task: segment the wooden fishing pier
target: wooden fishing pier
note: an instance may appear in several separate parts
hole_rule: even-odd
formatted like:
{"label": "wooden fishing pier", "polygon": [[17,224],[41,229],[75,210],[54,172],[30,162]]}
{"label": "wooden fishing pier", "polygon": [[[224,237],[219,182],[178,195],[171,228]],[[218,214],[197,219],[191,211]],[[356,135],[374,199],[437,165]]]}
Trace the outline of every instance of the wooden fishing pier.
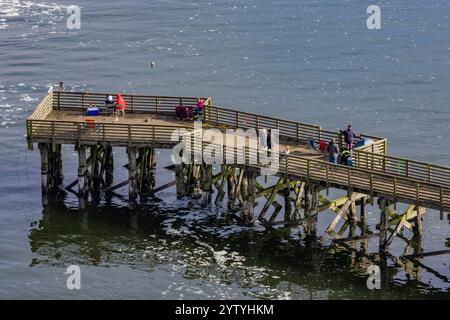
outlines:
{"label": "wooden fishing pier", "polygon": [[[204,206],[226,204],[228,210],[247,222],[258,220],[266,226],[285,225],[302,225],[307,237],[317,237],[317,221],[319,213],[330,210],[337,214],[325,231],[338,240],[348,230],[348,239],[365,239],[375,235],[365,232],[366,204],[377,204],[379,208],[379,224],[377,225],[380,251],[384,253],[395,238],[406,238],[405,231],[415,239],[420,239],[423,233],[422,222],[426,207],[440,211],[440,218],[444,220],[444,212],[450,212],[450,168],[387,155],[387,139],[365,135],[357,136],[356,141],[364,138],[372,143],[353,149],[353,166],[329,163],[325,154],[308,146],[308,141],[312,140],[317,144],[334,138],[342,147],[343,137],[340,132],[322,129],[319,125],[309,124],[229,109],[213,105],[211,98],[202,98],[205,102],[200,121],[179,120],[175,116],[175,105],[196,105],[198,97],[176,97],[122,94],[127,104],[126,116],[117,119],[104,111],[98,116],[87,116],[86,111],[89,105],[103,106],[106,93],[49,91],[26,121],[28,147],[32,150],[35,143],[40,149],[43,204],[48,204],[48,196],[58,190],[72,190],[76,185],[81,208],[93,193],[112,192],[128,184],[130,203],[150,198],[162,190],[175,186],[177,196],[198,198]],[[171,149],[190,135],[194,152],[203,152],[212,145],[201,136],[197,142],[195,126],[199,121],[204,129],[215,129],[227,135],[228,130],[269,129],[278,131],[280,145],[277,159],[278,171],[269,180],[263,175],[268,163],[262,163],[257,150],[248,145],[231,147],[216,141],[215,145],[220,146],[223,157],[234,159],[243,156],[241,163],[222,163],[213,170],[213,164],[201,161],[177,164],[167,167],[175,172],[175,181],[159,186],[155,180],[156,149]],[[73,145],[78,153],[78,179],[63,187],[62,144]],[[114,184],[114,165],[113,148],[126,147],[128,180]],[[327,199],[329,188],[345,190],[346,195],[335,199]],[[405,211],[397,212],[396,203],[408,204]]]}

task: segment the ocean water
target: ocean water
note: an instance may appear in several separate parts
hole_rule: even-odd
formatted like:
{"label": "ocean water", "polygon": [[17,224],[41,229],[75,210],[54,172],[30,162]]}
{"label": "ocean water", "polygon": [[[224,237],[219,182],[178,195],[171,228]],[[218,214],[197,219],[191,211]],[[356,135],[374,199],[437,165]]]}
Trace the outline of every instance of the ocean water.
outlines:
{"label": "ocean water", "polygon": [[[445,0],[380,0],[382,30],[368,30],[366,9],[373,1],[349,0],[270,1],[266,0],[196,1],[182,0],[130,1],[26,1],[0,0],[0,298],[46,298],[229,299],[285,299],[410,298],[449,297],[450,260],[448,254],[411,261],[389,259],[381,268],[387,275],[381,290],[371,291],[366,286],[368,259],[353,250],[337,245],[325,237],[320,246],[312,246],[297,228],[266,231],[261,225],[241,226],[228,220],[220,209],[202,209],[195,201],[177,200],[172,188],[160,193],[158,199],[131,210],[126,202],[127,188],[118,190],[124,198],[101,199],[80,213],[77,198],[70,193],[44,210],[41,205],[39,151],[27,151],[24,121],[51,85],[63,80],[68,90],[114,91],[166,95],[211,96],[215,104],[290,119],[319,124],[328,129],[342,128],[351,122],[356,131],[388,138],[390,154],[450,165],[449,133],[450,121],[450,3]],[[450,235],[449,220],[439,220],[439,213],[429,209],[425,216],[423,246],[425,251],[443,250]],[[64,271],[71,264],[79,265],[82,273],[82,290],[67,290]],[[75,152],[67,145],[64,149],[65,184],[76,178]],[[71,30],[66,27],[67,9],[71,4],[81,6],[81,30]],[[163,169],[168,155],[162,150],[158,156],[157,185],[172,180],[171,173]],[[391,251],[398,256],[406,248],[403,241],[395,240]],[[319,235],[323,231],[332,214],[323,214],[319,221]],[[374,225],[378,219],[376,208],[369,208],[368,222]],[[126,177],[125,169],[117,165],[116,180]],[[124,150],[117,150],[117,163],[124,162]],[[373,252],[377,241],[367,244]]]}

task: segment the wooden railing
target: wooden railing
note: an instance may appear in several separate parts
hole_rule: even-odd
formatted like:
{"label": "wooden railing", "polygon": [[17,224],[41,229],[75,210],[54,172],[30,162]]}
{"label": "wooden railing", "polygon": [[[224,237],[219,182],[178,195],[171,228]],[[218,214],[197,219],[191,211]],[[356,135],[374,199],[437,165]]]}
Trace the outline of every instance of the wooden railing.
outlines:
{"label": "wooden railing", "polygon": [[[271,129],[279,129],[281,138],[290,139],[295,141],[307,143],[308,139],[313,139],[317,144],[321,140],[327,142],[333,137],[342,147],[343,143],[343,136],[337,131],[326,130],[317,125],[281,119],[220,107],[212,106],[211,98],[201,97],[204,101],[204,121],[215,126],[230,126],[236,128],[250,129],[251,128],[258,129],[262,128]],[[121,94],[127,104],[127,112],[134,113],[146,113],[144,112],[173,114],[175,109],[176,105],[187,105],[194,106],[197,102],[197,97],[150,96],[146,95]],[[70,92],[64,91],[55,91],[53,94],[52,105],[54,110],[86,110],[90,104],[99,106],[103,106],[106,96],[111,93]],[[370,149],[374,153],[386,154],[386,139],[366,135],[362,136],[361,135],[356,138],[356,142],[363,138],[368,138],[374,141],[371,145],[361,148],[364,150]]]}
{"label": "wooden railing", "polygon": [[[317,144],[321,140],[327,143],[333,138],[343,147],[343,135],[338,131],[332,131],[323,129],[318,125],[308,124],[300,122],[282,119],[225,108],[214,106],[206,106],[204,112],[204,121],[210,125],[247,129],[258,129],[262,128],[269,129],[278,129],[280,138],[289,139],[294,141],[306,143],[309,139],[313,139]],[[367,138],[373,140],[373,144],[361,148],[372,148],[373,152],[384,154],[387,149],[386,145],[387,143],[386,139],[367,135],[361,135],[355,138],[355,143],[363,138]]]}
{"label": "wooden railing", "polygon": [[[34,137],[53,140],[63,137],[76,143],[82,141],[100,142],[116,141],[120,140],[125,144],[140,142],[154,141],[171,143],[170,137],[173,131],[181,127],[160,126],[110,123],[102,123],[96,122],[93,129],[84,123],[76,123],[68,121],[48,121],[44,119],[53,109],[66,110],[73,109],[77,110],[84,109],[90,104],[103,105],[107,93],[57,92],[50,93],[41,101],[27,121],[27,134],[29,145],[33,143]],[[433,201],[437,200],[437,194],[441,197],[440,202],[445,202],[446,197],[439,188],[446,188],[450,186],[450,168],[397,157],[386,156],[387,150],[387,144],[386,139],[364,135],[364,138],[369,138],[373,140],[372,144],[354,150],[353,159],[354,164],[352,168],[344,167],[339,171],[352,172],[363,172],[398,179],[409,179],[411,189],[411,183],[433,185],[435,192]],[[317,142],[321,140],[327,141],[333,137],[342,143],[343,136],[338,132],[324,130],[320,126],[285,120],[220,107],[212,106],[210,97],[205,99],[204,122],[213,126],[221,128],[226,127],[248,129],[279,129],[280,137],[289,140],[305,142],[311,138]],[[191,105],[196,105],[197,98],[187,97],[147,96],[137,95],[123,95],[131,112],[148,112],[173,113],[176,104]],[[330,168],[330,164],[309,160],[301,165],[303,169],[311,165],[322,166],[321,174],[306,171],[306,177],[322,176],[327,182],[327,175],[323,176],[323,171],[327,172]],[[395,195],[403,187],[396,185],[398,181],[390,182],[384,187]],[[287,166],[295,167],[297,162],[306,161],[308,158],[298,158],[300,160],[291,160],[297,157],[291,155],[287,161]],[[358,181],[356,176],[352,178],[350,173],[350,179],[346,176],[349,186]],[[419,186],[420,193],[426,195],[426,191],[422,192]],[[349,170],[366,170],[364,171],[347,171]],[[382,184],[381,179],[378,183]]]}
{"label": "wooden railing", "polygon": [[[356,148],[354,150],[369,152],[382,155],[387,155],[387,139],[372,139],[373,143]],[[372,137],[367,137],[370,138]]]}
{"label": "wooden railing", "polygon": [[53,94],[50,90],[49,92],[40,102],[37,106],[33,113],[28,117],[26,123],[27,133],[27,137],[29,145],[32,144],[33,134],[32,126],[31,124],[31,120],[41,120],[45,119],[52,110],[53,98]]}
{"label": "wooden railing", "polygon": [[37,106],[33,113],[27,118],[30,120],[39,120],[45,119],[48,114],[53,110],[52,108],[53,100],[53,96],[52,92],[49,92],[40,102]]}
{"label": "wooden railing", "polygon": [[420,182],[411,178],[401,177],[388,173],[375,172],[364,168],[336,165],[324,161],[294,156],[287,156],[283,154],[280,157],[280,172],[286,173],[312,180],[320,181],[337,186],[342,185],[355,190],[365,190],[372,194],[382,195],[391,197],[395,201],[404,201],[430,207],[437,209],[446,210],[450,210],[450,187],[446,187],[441,185],[429,182]]}
{"label": "wooden railing", "polygon": [[353,155],[353,159],[355,166],[375,171],[379,171],[399,176],[403,176],[417,180],[429,182],[450,187],[450,168],[429,163],[420,162],[415,160],[407,159],[399,157],[388,156],[359,150],[356,150]]}
{"label": "wooden railing", "polygon": [[[158,113],[167,113],[174,114],[176,105],[184,105],[195,106],[197,103],[197,97],[183,97],[161,96],[153,96],[129,94],[121,94],[127,105],[127,112],[134,113],[143,113],[147,112]],[[100,93],[78,92],[56,91],[53,94],[53,110],[85,110],[90,104],[100,106],[104,106],[105,97],[110,94],[114,96],[114,93]],[[208,105],[212,98],[201,97]]]}
{"label": "wooden railing", "polygon": [[131,145],[134,143],[146,143],[150,144],[154,142],[176,144],[171,139],[171,135],[178,130],[184,129],[179,126],[139,124],[126,124],[106,122],[99,122],[91,123],[67,121],[41,120],[29,120],[33,137],[40,140],[52,140],[59,143],[63,142],[76,144],[89,143],[113,142],[114,143],[121,142],[125,145]]}
{"label": "wooden railing", "polygon": [[[354,167],[333,164],[321,160],[304,157],[289,155],[282,153],[279,158],[279,167],[278,172],[302,179],[318,181],[333,186],[339,186],[367,192],[373,194],[388,196],[395,200],[417,203],[421,205],[444,210],[450,210],[450,187],[432,182],[418,181],[412,177],[399,176],[392,172],[378,172],[368,168]],[[116,123],[96,123],[91,127],[87,124],[79,122],[40,120],[29,120],[32,136],[53,141],[57,143],[88,143],[107,142],[114,143],[121,142],[125,145],[144,142],[148,145],[165,143],[170,144],[177,144],[172,138],[173,133],[180,135],[185,130],[192,130],[191,126],[144,125],[146,124],[135,125]],[[245,146],[246,161],[250,166],[266,167],[257,162],[256,150],[251,150]],[[224,158],[226,157],[226,153],[231,151],[229,147],[223,146]],[[231,149],[237,156],[238,149]],[[209,144],[204,143],[202,148]]]}

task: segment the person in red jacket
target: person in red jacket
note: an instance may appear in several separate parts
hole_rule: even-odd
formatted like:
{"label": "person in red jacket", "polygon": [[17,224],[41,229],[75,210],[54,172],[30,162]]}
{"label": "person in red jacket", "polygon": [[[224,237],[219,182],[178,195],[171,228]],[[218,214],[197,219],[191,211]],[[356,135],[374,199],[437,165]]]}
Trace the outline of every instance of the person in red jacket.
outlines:
{"label": "person in red jacket", "polygon": [[118,115],[122,112],[123,117],[125,114],[126,104],[121,94],[116,94],[116,105],[117,115]]}

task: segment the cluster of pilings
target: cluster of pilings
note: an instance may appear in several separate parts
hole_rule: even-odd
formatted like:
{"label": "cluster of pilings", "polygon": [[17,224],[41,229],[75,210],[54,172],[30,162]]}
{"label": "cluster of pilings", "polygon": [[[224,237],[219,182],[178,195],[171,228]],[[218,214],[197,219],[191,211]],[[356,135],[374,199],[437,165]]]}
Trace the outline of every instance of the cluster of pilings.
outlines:
{"label": "cluster of pilings", "polygon": [[146,147],[139,148],[133,147],[127,147],[128,162],[127,167],[129,174],[128,182],[129,190],[129,197],[131,201],[137,200],[138,194],[143,199],[149,196],[153,196],[155,185],[155,179],[154,170],[156,167],[156,156],[154,148]]}
{"label": "cluster of pilings", "polygon": [[48,194],[59,188],[63,181],[63,165],[61,148],[61,144],[40,143],[39,147],[41,158],[41,175],[42,195],[42,200],[44,205],[48,204]]}
{"label": "cluster of pilings", "polygon": [[[189,197],[200,200],[205,207],[213,203],[217,206],[222,206],[226,197],[226,207],[229,212],[247,222],[258,220],[266,226],[273,226],[278,224],[302,226],[306,237],[317,238],[317,223],[319,213],[329,210],[337,214],[325,230],[336,239],[343,236],[347,230],[349,239],[370,237],[375,234],[369,232],[365,222],[366,205],[373,202],[373,196],[355,192],[351,189],[347,190],[347,194],[336,199],[328,199],[324,194],[328,195],[328,187],[325,183],[298,180],[288,176],[272,176],[276,181],[270,184],[261,182],[259,168],[245,165],[220,165],[219,171],[213,174],[213,165],[204,163],[180,164],[171,167],[175,172],[175,181],[155,189],[156,156],[154,147],[127,147],[128,162],[125,166],[128,170],[128,179],[112,186],[114,174],[114,160],[112,145],[99,143],[94,145],[79,145],[75,147],[78,154],[78,178],[66,187],[67,191],[77,185],[81,208],[90,193],[111,192],[128,184],[130,202],[135,202],[138,197],[143,201],[157,192],[175,185],[177,197]],[[422,224],[424,209],[417,205],[410,205],[405,212],[395,213],[395,202],[381,197],[377,199],[380,212],[380,221],[377,225],[380,251],[386,251],[395,237],[405,238],[402,231],[409,230],[419,239],[422,234]],[[40,143],[43,204],[48,204],[48,196],[52,191],[60,189],[63,179],[61,144]],[[340,221],[344,221],[339,228],[335,231]],[[359,227],[360,234],[355,233]]]}
{"label": "cluster of pilings", "polygon": [[[83,207],[84,202],[90,194],[97,194],[101,192],[111,192],[125,185],[129,185],[129,196],[130,200],[136,200],[138,195],[143,199],[154,194],[153,193],[155,182],[154,170],[156,166],[156,157],[154,148],[127,148],[128,160],[127,168],[129,174],[127,180],[113,186],[114,172],[114,160],[113,149],[111,145],[98,143],[94,145],[76,145],[75,149],[78,155],[78,175],[77,179],[64,188],[77,194],[80,200],[80,206]],[[61,189],[63,178],[61,144],[38,143],[41,155],[41,172],[42,200],[44,205],[47,205],[49,196]],[[77,185],[78,191],[71,190]]]}

